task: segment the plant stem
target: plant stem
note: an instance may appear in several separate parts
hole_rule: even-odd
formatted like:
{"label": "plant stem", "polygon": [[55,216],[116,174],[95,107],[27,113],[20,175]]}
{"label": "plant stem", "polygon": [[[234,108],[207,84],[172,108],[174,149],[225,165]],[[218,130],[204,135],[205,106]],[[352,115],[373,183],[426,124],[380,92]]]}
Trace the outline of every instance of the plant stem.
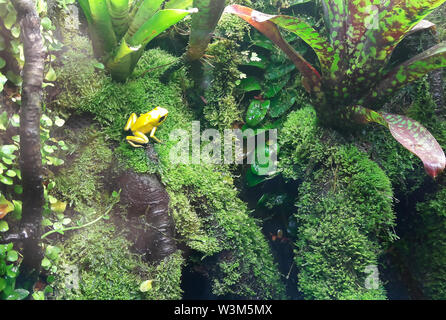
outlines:
{"label": "plant stem", "polygon": [[115,201],[114,203],[110,205],[110,206],[103,215],[100,216],[94,220],[91,221],[85,224],[80,226],[70,227],[59,229],[55,229],[50,231],[46,233],[41,236],[41,239],[43,239],[49,235],[56,232],[64,232],[66,231],[80,229],[86,227],[95,223],[103,218],[110,213],[110,212],[116,203]]}

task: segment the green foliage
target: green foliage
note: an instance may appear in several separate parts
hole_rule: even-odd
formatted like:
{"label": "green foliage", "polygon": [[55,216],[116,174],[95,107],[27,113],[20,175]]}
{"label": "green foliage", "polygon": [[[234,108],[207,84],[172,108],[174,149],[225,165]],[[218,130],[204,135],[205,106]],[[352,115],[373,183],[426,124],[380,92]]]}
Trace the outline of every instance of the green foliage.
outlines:
{"label": "green foliage", "polygon": [[446,220],[446,189],[442,188],[435,193],[428,196],[426,200],[417,204],[416,209],[420,216],[421,220],[410,239],[406,240],[407,252],[411,257],[410,268],[415,279],[420,286],[426,299],[443,300],[446,298],[446,290],[445,281],[446,277],[445,270],[446,237],[444,232]]}
{"label": "green foliage", "polygon": [[18,252],[13,249],[13,242],[8,244],[0,244],[0,299],[5,300],[21,300],[26,298],[29,294],[28,290],[17,288],[15,287],[16,279],[19,273],[19,261]]}
{"label": "green foliage", "polygon": [[[392,52],[405,36],[419,30],[430,28],[431,24],[421,25],[422,20],[445,0],[427,0],[415,2],[379,3],[372,1],[346,3],[344,0],[334,1],[323,0],[322,4],[325,24],[328,30],[328,40],[304,19],[285,15],[267,15],[247,7],[236,5],[228,6],[225,12],[234,14],[248,22],[265,35],[287,55],[302,75],[304,88],[311,94],[321,123],[334,127],[343,127],[347,119],[362,123],[375,122],[388,127],[394,138],[421,159],[428,174],[434,178],[446,167],[446,159],[443,151],[433,136],[417,122],[405,117],[367,109],[356,104],[373,105],[381,95],[392,93],[433,70],[446,66],[446,51],[445,43],[441,43],[427,50],[391,69],[387,68]],[[298,36],[312,48],[320,63],[320,71],[313,66],[282,37],[279,27]],[[379,10],[376,17],[368,11],[373,7]],[[278,105],[283,105],[289,98],[280,101]],[[374,22],[377,27],[369,27]]]}
{"label": "green foliage", "polygon": [[346,144],[334,131],[325,130],[318,126],[314,109],[308,107],[290,114],[279,136],[281,147],[279,164],[285,178],[303,181],[299,188],[299,193],[296,203],[297,211],[294,216],[297,222],[295,260],[298,270],[298,287],[307,299],[382,299],[386,297],[382,285],[377,289],[370,290],[365,288],[365,268],[369,265],[376,265],[385,244],[395,238],[392,229],[394,225],[394,215],[392,209],[392,191],[390,182],[383,171],[363,153],[354,146]]}
{"label": "green foliage", "polygon": [[[0,182],[5,186],[0,194],[0,203],[2,207],[0,211],[0,232],[5,232],[9,230],[9,225],[15,225],[21,219],[22,211],[22,202],[20,199],[23,190],[21,184],[21,173],[18,160],[19,146],[20,136],[16,135],[9,137],[3,134],[5,141],[10,139],[13,144],[3,144],[0,148]],[[64,120],[57,116],[53,116],[47,109],[46,113],[42,114],[40,122],[41,124],[41,145],[42,163],[48,171],[54,166],[60,166],[64,162],[59,158],[62,153],[68,149],[64,141],[50,137],[50,132],[56,128],[63,126]],[[23,299],[27,297],[29,293],[23,289],[15,289],[15,279],[18,275],[18,270],[21,259],[18,258],[17,251],[13,250],[13,243],[3,247],[3,253],[0,252],[0,271],[0,288],[4,284],[4,291],[0,290],[1,299]],[[6,130],[11,127],[18,127],[20,122],[19,114],[13,114],[10,118],[5,110],[0,116],[0,132]],[[48,179],[48,187],[45,187],[44,194],[45,199],[44,208],[44,214],[48,215],[52,213],[51,206],[59,200],[47,193],[54,186],[54,182]]]}
{"label": "green foliage", "polygon": [[177,1],[173,4],[180,6],[174,9],[168,3],[167,8],[160,8],[164,1],[157,1],[148,0],[139,1],[131,3],[127,0],[118,0],[100,1],[80,0],[79,3],[86,17],[88,24],[96,57],[102,61],[115,80],[124,81],[130,76],[145,47],[152,39],[171,26],[178,22],[189,14],[196,11],[192,10],[182,10],[191,5],[191,1]]}
{"label": "green foliage", "polygon": [[[135,70],[135,77],[122,84],[112,83],[106,78],[102,80],[102,85],[93,93],[89,94],[72,107],[93,115],[109,138],[120,143],[115,153],[124,165],[142,172],[159,172],[170,196],[172,215],[174,217],[178,233],[189,247],[199,252],[203,258],[219,260],[209,270],[214,286],[214,293],[218,295],[230,295],[254,298],[284,298],[284,288],[277,269],[273,261],[268,244],[264,238],[256,221],[249,217],[247,207],[237,196],[230,173],[224,168],[208,165],[186,164],[171,164],[169,153],[177,142],[169,139],[169,133],[176,129],[191,130],[192,114],[182,99],[179,83],[175,77],[166,87],[156,78],[163,72],[163,68],[155,68],[170,63],[174,58],[160,50],[151,50],[142,56]],[[138,150],[125,143],[125,133],[123,129],[126,120],[132,112],[143,113],[158,105],[169,109],[169,116],[156,133],[163,143],[153,145],[158,154],[159,162],[150,161],[144,149]],[[84,159],[82,168],[75,166],[65,171],[76,177],[76,172],[83,172],[83,180],[88,180],[85,176],[94,160]],[[72,197],[76,192],[69,191],[69,187],[78,182],[76,178],[67,183],[62,182],[69,177],[65,175],[60,177],[57,185],[64,189],[63,194]],[[155,277],[142,278],[138,285],[144,281]],[[87,277],[91,277],[100,269],[96,269]],[[239,73],[234,65],[230,71]],[[146,70],[152,70],[149,75],[143,74]],[[87,192],[88,196],[83,199],[91,198],[91,193]],[[232,265],[231,271],[227,268],[228,264]],[[224,252],[232,252],[229,256]],[[174,275],[179,279],[179,273]],[[235,276],[240,281],[234,281]],[[152,285],[157,286],[157,280]],[[94,150],[101,148],[97,146]]]}
{"label": "green foliage", "polygon": [[[1,32],[0,39],[0,93],[8,79],[15,86],[20,86],[22,82],[20,72],[23,67],[24,63],[23,45],[20,40],[20,27],[17,18],[17,13],[11,1],[7,0],[0,3],[0,17],[2,20],[0,27]],[[62,49],[62,45],[55,37],[53,31],[56,29],[47,15],[47,6],[46,1],[40,0],[36,2],[36,9],[37,13],[41,19],[41,31],[43,39],[44,50],[46,54],[45,65],[45,79],[44,86],[52,86],[55,79],[54,71],[52,65],[57,59],[54,53]],[[16,97],[11,99],[16,103]]]}
{"label": "green foliage", "polygon": [[205,93],[205,98],[207,102],[203,110],[204,116],[211,126],[216,127],[222,130],[226,128],[230,128],[235,121],[241,120],[241,110],[237,104],[233,94],[236,85],[236,81],[240,79],[241,72],[238,69],[238,65],[242,63],[242,58],[240,54],[237,50],[238,46],[234,41],[228,40],[218,40],[208,46],[207,54],[214,57],[212,64],[214,67],[211,74],[212,82],[210,86]]}

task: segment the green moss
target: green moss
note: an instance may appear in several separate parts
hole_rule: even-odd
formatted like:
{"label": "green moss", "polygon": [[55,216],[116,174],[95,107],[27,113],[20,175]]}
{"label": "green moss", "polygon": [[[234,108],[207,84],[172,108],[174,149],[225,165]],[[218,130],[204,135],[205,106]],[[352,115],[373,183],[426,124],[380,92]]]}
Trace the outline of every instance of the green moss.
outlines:
{"label": "green moss", "polygon": [[[58,293],[58,299],[107,300],[152,299],[156,300],[167,299],[180,299],[182,292],[180,287],[181,268],[184,262],[179,251],[166,258],[158,265],[149,265],[141,260],[139,256],[131,253],[131,244],[120,230],[112,223],[101,221],[74,234],[69,240],[64,243],[64,252],[59,265],[59,275],[65,276],[57,278],[56,289]],[[153,289],[146,293],[140,292],[139,287],[142,281],[153,279]],[[67,281],[72,280],[76,281],[78,275],[79,279],[79,286],[67,286]],[[65,270],[79,270],[77,274],[67,274]]]}
{"label": "green moss", "polygon": [[365,153],[361,152],[353,145],[345,143],[336,133],[317,127],[315,111],[311,108],[305,108],[290,114],[279,136],[281,145],[280,166],[285,178],[302,180],[296,202],[297,211],[294,216],[297,222],[297,233],[295,262],[298,269],[298,287],[306,299],[385,299],[385,292],[382,285],[377,289],[366,289],[365,282],[367,276],[365,272],[367,265],[378,265],[378,259],[386,242],[393,241],[394,215],[392,209],[392,191],[389,179],[376,163],[370,160]]}
{"label": "green moss", "polygon": [[[108,138],[119,143],[114,153],[122,164],[139,172],[158,172],[171,198],[170,205],[178,233],[186,244],[205,258],[217,260],[216,264],[208,267],[214,294],[267,299],[284,297],[284,286],[272,257],[269,246],[260,229],[258,222],[249,216],[247,206],[239,198],[227,167],[201,164],[171,164],[170,153],[177,142],[169,139],[169,134],[176,130],[181,129],[190,134],[193,115],[182,99],[184,71],[179,70],[167,87],[160,83],[158,77],[165,69],[156,67],[172,62],[176,59],[157,48],[144,53],[138,64],[132,77],[125,83],[114,83],[105,77],[100,82],[102,86],[73,102],[72,107],[79,111],[91,114],[98,121]],[[125,143],[126,132],[122,131],[128,116],[133,112],[140,113],[145,112],[159,105],[169,109],[169,117],[158,130],[157,135],[164,143],[153,145],[160,161],[150,161],[144,148],[136,149]],[[226,74],[234,78],[237,64],[230,59],[234,57],[235,48],[232,42],[222,42],[214,46],[229,47],[233,55],[218,60],[218,64],[231,63],[229,70],[216,80],[222,89]],[[223,115],[227,113],[227,118],[223,117],[224,121],[218,121],[219,126],[228,127],[234,119],[239,119],[240,115],[233,104],[228,110],[226,103],[218,112]],[[159,265],[159,278],[166,275],[167,267]],[[171,265],[176,271],[174,278],[179,279],[179,263]],[[233,86],[223,93],[226,98],[231,99]],[[169,285],[176,294],[180,295],[179,286],[174,290],[175,285]],[[91,270],[91,276],[102,269]]]}
{"label": "green moss", "polygon": [[77,136],[73,139],[66,141],[72,146],[76,146],[75,152],[78,156],[70,166],[66,166],[55,178],[58,192],[62,194],[64,198],[75,204],[84,203],[88,205],[94,202],[100,202],[103,197],[98,191],[103,189],[102,174],[110,165],[112,158],[112,152],[107,146],[103,135],[99,134],[92,126],[82,134]]}
{"label": "green moss", "polygon": [[104,84],[105,79],[102,70],[95,68],[96,61],[93,57],[90,41],[84,37],[74,35],[69,37],[64,44],[68,49],[64,52],[61,58],[62,67],[55,67],[57,77],[56,88],[60,91],[57,100],[50,102],[55,106],[62,110],[71,111],[79,106],[81,102],[95,95],[101,88]]}
{"label": "green moss", "polygon": [[[159,265],[150,265],[142,261],[139,255],[133,254],[131,248],[132,244],[127,239],[128,230],[125,214],[125,208],[118,206],[112,212],[110,220],[101,220],[89,226],[65,234],[63,242],[59,244],[63,249],[62,257],[58,261],[55,286],[57,299],[98,299],[102,300],[121,299],[180,299],[182,291],[180,287],[181,277],[181,270],[184,260],[178,252],[165,259]],[[105,142],[104,134],[99,133],[91,127],[79,132],[69,132],[66,142],[74,147],[76,158],[55,176],[56,186],[55,191],[71,203],[76,213],[71,216],[72,221],[78,220],[82,225],[104,214],[111,201],[109,193],[102,180],[112,161],[112,152]],[[139,292],[139,286],[144,280],[154,279],[153,289],[146,293]]]}
{"label": "green moss", "polygon": [[216,127],[222,130],[226,128],[231,128],[233,123],[242,119],[243,110],[237,104],[233,95],[233,91],[236,86],[235,82],[240,79],[240,72],[237,68],[242,62],[242,55],[237,51],[238,46],[234,41],[228,40],[220,40],[209,45],[207,53],[213,57],[212,62],[213,67],[212,72],[212,82],[210,86],[205,92],[205,96],[207,103],[203,110],[204,117],[212,127]]}
{"label": "green moss", "polygon": [[423,293],[427,299],[443,300],[446,299],[446,235],[445,231],[446,221],[446,189],[442,188],[437,193],[430,195],[426,201],[417,204],[417,210],[421,217],[421,222],[416,230],[416,234],[412,242],[408,243],[412,254],[411,267],[414,277],[423,289]]}
{"label": "green moss", "polygon": [[249,34],[250,28],[249,24],[246,23],[235,15],[223,14],[217,26],[215,31],[217,36],[230,39],[239,42],[243,41],[246,35]]}
{"label": "green moss", "polygon": [[[213,293],[217,295],[229,295],[263,299],[284,298],[284,289],[276,266],[273,262],[268,244],[260,230],[258,222],[249,216],[246,204],[237,198],[237,192],[225,176],[225,172],[217,167],[206,165],[178,165],[178,166],[163,169],[163,180],[168,186],[169,193],[173,195],[171,204],[181,203],[181,207],[173,206],[175,212],[186,216],[175,219],[178,221],[197,221],[195,217],[200,217],[202,227],[199,234],[204,233],[202,246],[206,245],[206,250],[213,249],[204,253],[205,256],[211,255],[217,250],[223,254],[218,255],[216,266],[212,268],[211,273],[213,277]],[[194,235],[186,235],[187,242],[193,244],[196,239]],[[185,211],[186,205],[190,207],[193,211]],[[195,245],[195,249],[200,250],[201,248]]]}
{"label": "green moss", "polygon": [[79,287],[75,287],[69,290],[62,284],[66,282],[66,278],[62,279],[57,287],[59,294],[59,298],[64,299],[99,300],[122,299],[138,299],[143,297],[139,290],[139,284],[145,280],[145,276],[149,275],[148,270],[144,270],[144,264],[136,259],[138,257],[130,255],[130,243],[121,235],[117,235],[117,231],[113,224],[101,221],[74,234],[64,246],[64,254],[62,258],[61,270],[67,269],[68,266],[76,266],[80,280]]}

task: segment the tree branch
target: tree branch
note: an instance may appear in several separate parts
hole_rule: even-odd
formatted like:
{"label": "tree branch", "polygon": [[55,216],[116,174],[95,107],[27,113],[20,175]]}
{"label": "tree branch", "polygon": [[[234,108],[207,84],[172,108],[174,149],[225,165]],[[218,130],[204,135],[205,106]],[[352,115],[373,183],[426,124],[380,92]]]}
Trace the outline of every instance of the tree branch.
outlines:
{"label": "tree branch", "polygon": [[20,154],[19,161],[22,174],[23,198],[23,210],[21,223],[22,229],[26,228],[31,236],[23,242],[24,248],[23,253],[24,259],[21,265],[20,281],[26,286],[30,286],[36,280],[40,270],[41,260],[43,256],[39,241],[41,230],[42,208],[44,201],[42,179],[42,162],[40,150],[40,124],[44,59],[43,41],[40,32],[40,20],[35,9],[35,2],[31,0],[11,0],[18,14],[21,31],[20,37],[24,47],[25,64],[23,70],[22,103],[20,110]]}

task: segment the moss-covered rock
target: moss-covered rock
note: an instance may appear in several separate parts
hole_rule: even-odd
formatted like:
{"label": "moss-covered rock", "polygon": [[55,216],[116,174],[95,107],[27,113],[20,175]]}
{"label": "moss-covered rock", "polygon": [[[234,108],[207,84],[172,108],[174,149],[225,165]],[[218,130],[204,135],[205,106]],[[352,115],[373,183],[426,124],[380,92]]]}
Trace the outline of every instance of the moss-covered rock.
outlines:
{"label": "moss-covered rock", "polygon": [[306,299],[382,299],[386,297],[382,284],[376,289],[366,289],[366,266],[377,265],[384,244],[393,239],[394,215],[392,209],[392,191],[390,181],[377,164],[370,160],[366,154],[359,151],[354,145],[346,143],[337,133],[319,128],[314,108],[307,107],[290,114],[279,135],[279,141],[281,148],[279,163],[285,178],[302,181],[296,203],[297,239],[295,243],[295,260],[298,270],[298,287]]}
{"label": "moss-covered rock", "polygon": [[[59,242],[55,239],[49,241],[62,248],[61,257],[57,260],[54,286],[57,299],[98,299],[102,300],[121,299],[177,299],[181,297],[181,267],[184,261],[179,251],[163,260],[159,265],[148,264],[142,260],[140,255],[132,253],[132,244],[128,239],[129,228],[124,208],[118,206],[110,213],[111,219],[107,220],[100,219],[96,222],[83,228],[65,233],[63,241]],[[61,199],[71,203],[73,209],[71,219],[81,225],[88,223],[105,214],[113,201],[103,176],[109,177],[109,168],[113,160],[112,152],[105,141],[104,134],[99,132],[92,127],[88,127],[73,134],[69,133],[66,142],[74,148],[76,155],[65,168],[59,171],[55,179],[56,184],[55,191]],[[154,279],[152,290],[146,293],[140,292],[139,286],[143,281]]]}
{"label": "moss-covered rock", "polygon": [[[183,130],[183,134],[190,136],[193,115],[181,97],[184,71],[179,70],[167,87],[159,82],[158,77],[165,69],[157,67],[172,62],[175,58],[158,48],[145,53],[140,60],[131,78],[122,84],[115,83],[96,70],[90,68],[82,70],[82,77],[88,86],[88,78],[99,77],[92,90],[78,93],[76,97],[67,97],[72,109],[89,114],[98,121],[107,137],[119,145],[115,148],[114,153],[121,164],[141,173],[158,173],[170,196],[171,213],[175,221],[178,234],[186,245],[204,258],[216,260],[215,265],[207,266],[215,295],[261,299],[284,298],[284,287],[270,251],[269,246],[260,229],[259,222],[250,217],[246,204],[239,199],[229,171],[225,166],[201,164],[173,164],[169,155],[178,141],[169,139],[169,135],[177,130]],[[144,148],[134,148],[126,143],[123,128],[128,117],[132,112],[143,113],[159,105],[169,109],[169,116],[156,133],[163,143],[155,145],[159,160],[154,161],[148,157]],[[63,58],[68,64],[75,65],[80,55],[72,53]],[[72,78],[76,76],[73,71],[72,77],[59,77],[71,80],[75,89],[81,82]],[[158,265],[158,277],[162,277],[168,270],[161,270]],[[58,74],[67,74],[63,67]],[[104,273],[99,268],[91,272]],[[93,65],[95,61],[89,61],[86,65]],[[225,127],[233,120],[229,118]],[[180,292],[179,287],[173,292]],[[71,89],[67,83],[67,90]],[[175,270],[179,268],[177,262]]]}

